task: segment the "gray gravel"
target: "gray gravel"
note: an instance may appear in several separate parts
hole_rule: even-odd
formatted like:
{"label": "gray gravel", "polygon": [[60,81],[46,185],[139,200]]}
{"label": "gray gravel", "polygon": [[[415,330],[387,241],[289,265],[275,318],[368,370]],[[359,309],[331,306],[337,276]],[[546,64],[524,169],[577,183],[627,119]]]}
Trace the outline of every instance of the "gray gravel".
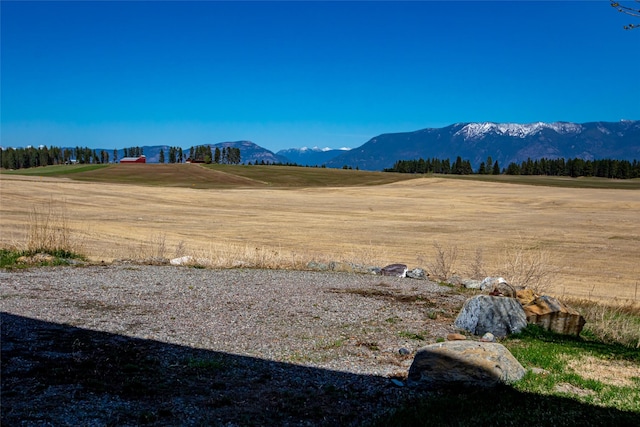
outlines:
{"label": "gray gravel", "polygon": [[[376,344],[381,354],[396,354],[401,347],[416,349],[425,342],[402,337],[411,332],[434,339],[455,330],[429,318],[440,308],[427,302],[449,294],[450,289],[427,281],[369,275],[325,272],[256,270],[208,270],[183,267],[120,265],[77,268],[45,268],[14,272],[0,272],[0,285],[3,311],[37,319],[128,336],[281,361],[288,361],[359,373],[386,375],[398,373],[398,365],[382,364],[365,351],[335,352],[343,347],[357,347],[356,343]],[[408,303],[398,302],[404,298]]]}
{"label": "gray gravel", "polygon": [[[405,378],[414,353],[418,348],[454,331],[453,320],[464,299],[449,288],[428,281],[348,273],[238,269],[230,270],[213,270],[184,267],[124,264],[101,266],[40,268],[0,272],[0,292],[2,312],[46,322],[180,346],[184,348],[208,350],[230,355],[249,356],[248,360],[281,362],[287,365],[320,368],[325,372],[342,372],[380,380],[388,382],[389,391]],[[131,405],[113,396],[95,396],[94,404],[82,403],[88,408],[84,417],[74,420],[83,423],[97,415],[96,426],[105,419],[100,401],[111,399],[117,407]],[[28,372],[30,361],[8,360],[3,357],[3,375],[11,368]],[[3,325],[3,337],[21,334],[5,321]],[[13,343],[3,343],[3,356],[11,354]],[[219,414],[218,422],[233,424],[233,414],[227,418]],[[43,396],[55,395],[57,390],[50,385]],[[67,388],[65,393],[77,396],[77,392]],[[12,404],[15,412],[20,410],[17,401]]]}

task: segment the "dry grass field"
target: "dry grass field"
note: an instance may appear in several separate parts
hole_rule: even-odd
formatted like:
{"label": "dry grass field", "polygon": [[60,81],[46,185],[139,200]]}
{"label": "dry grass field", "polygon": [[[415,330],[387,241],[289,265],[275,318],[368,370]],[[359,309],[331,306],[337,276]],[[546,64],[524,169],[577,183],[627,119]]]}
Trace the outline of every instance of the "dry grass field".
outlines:
{"label": "dry grass field", "polygon": [[[405,180],[378,185],[277,188],[252,178],[232,177],[222,189],[198,184],[203,178],[194,177],[193,188],[177,187],[148,182],[138,186],[135,179],[115,183],[65,178],[11,175],[3,173],[0,177],[0,247],[19,247],[25,241],[33,216],[64,217],[74,241],[91,260],[108,262],[115,259],[162,256],[170,258],[189,254],[212,266],[255,265],[271,267],[302,267],[309,261],[345,261],[373,266],[402,261],[412,267],[425,267],[434,259],[434,242],[446,250],[457,248],[456,272],[466,276],[477,259],[477,249],[481,249],[483,267],[488,275],[502,274],[504,260],[517,248],[526,255],[549,254],[546,267],[555,274],[549,284],[551,293],[579,298],[640,300],[640,192],[634,190],[562,188],[447,179],[436,177]],[[105,175],[109,169],[100,169],[96,173]],[[219,176],[225,172],[209,171]]]}

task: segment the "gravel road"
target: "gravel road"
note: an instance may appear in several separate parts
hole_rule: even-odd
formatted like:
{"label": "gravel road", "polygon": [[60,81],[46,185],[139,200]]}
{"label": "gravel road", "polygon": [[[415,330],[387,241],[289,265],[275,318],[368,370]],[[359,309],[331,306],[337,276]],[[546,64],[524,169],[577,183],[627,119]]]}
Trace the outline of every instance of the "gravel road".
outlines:
{"label": "gravel road", "polygon": [[0,293],[2,304],[2,425],[183,425],[211,424],[216,425],[312,425],[359,424],[373,420],[415,393],[397,384],[405,378],[415,350],[453,331],[452,322],[465,298],[448,288],[428,281],[348,273],[238,269],[214,270],[183,267],[122,264],[98,266],[38,268],[0,272]]}

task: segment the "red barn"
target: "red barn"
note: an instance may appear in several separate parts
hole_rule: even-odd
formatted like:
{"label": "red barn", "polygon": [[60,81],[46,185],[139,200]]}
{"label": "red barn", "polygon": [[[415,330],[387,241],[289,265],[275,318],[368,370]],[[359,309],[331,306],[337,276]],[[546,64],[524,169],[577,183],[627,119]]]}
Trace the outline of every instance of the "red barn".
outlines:
{"label": "red barn", "polygon": [[138,157],[125,157],[121,159],[120,158],[120,163],[146,163],[146,159],[145,155],[142,155]]}

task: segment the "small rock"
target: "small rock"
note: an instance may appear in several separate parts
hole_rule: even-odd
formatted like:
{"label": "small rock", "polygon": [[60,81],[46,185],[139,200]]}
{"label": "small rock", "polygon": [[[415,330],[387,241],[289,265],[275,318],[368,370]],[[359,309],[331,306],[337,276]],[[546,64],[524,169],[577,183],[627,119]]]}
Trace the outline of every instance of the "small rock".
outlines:
{"label": "small rock", "polygon": [[406,277],[415,279],[424,280],[426,277],[424,269],[416,268],[414,269],[406,272]]}
{"label": "small rock", "polygon": [[505,279],[501,277],[487,277],[481,282],[480,289],[482,290],[493,289],[494,286],[500,283],[506,283]]}
{"label": "small rock", "polygon": [[505,281],[502,281],[494,284],[491,291],[488,295],[497,296],[503,296],[511,298],[516,298],[516,289],[511,285]]}
{"label": "small rock", "polygon": [[384,276],[405,277],[407,273],[408,269],[405,264],[392,264],[382,268],[379,273]]}
{"label": "small rock", "polygon": [[480,289],[482,282],[478,280],[468,279],[463,279],[462,284],[465,288],[470,289]]}
{"label": "small rock", "polygon": [[495,337],[492,333],[488,332],[484,334],[481,339],[482,342],[495,342]]}
{"label": "small rock", "polygon": [[452,285],[458,286],[462,285],[463,280],[460,276],[454,275],[450,277],[449,277],[447,281],[447,283],[451,284]]}
{"label": "small rock", "polygon": [[531,372],[538,375],[547,375],[549,372],[546,370],[541,368],[533,367],[535,368],[531,368]]}
{"label": "small rock", "polygon": [[398,350],[398,351],[400,355],[409,355],[411,351],[406,348],[403,347]]}
{"label": "small rock", "polygon": [[319,262],[311,261],[310,261],[307,265],[308,268],[313,270],[322,271],[326,271],[330,268],[327,264]]}
{"label": "small rock", "polygon": [[194,261],[193,257],[189,256],[182,256],[184,257],[175,258],[170,260],[170,264],[173,265],[186,265],[192,263]]}
{"label": "small rock", "polygon": [[468,339],[464,335],[457,333],[451,333],[446,336],[448,341],[464,340]]}

